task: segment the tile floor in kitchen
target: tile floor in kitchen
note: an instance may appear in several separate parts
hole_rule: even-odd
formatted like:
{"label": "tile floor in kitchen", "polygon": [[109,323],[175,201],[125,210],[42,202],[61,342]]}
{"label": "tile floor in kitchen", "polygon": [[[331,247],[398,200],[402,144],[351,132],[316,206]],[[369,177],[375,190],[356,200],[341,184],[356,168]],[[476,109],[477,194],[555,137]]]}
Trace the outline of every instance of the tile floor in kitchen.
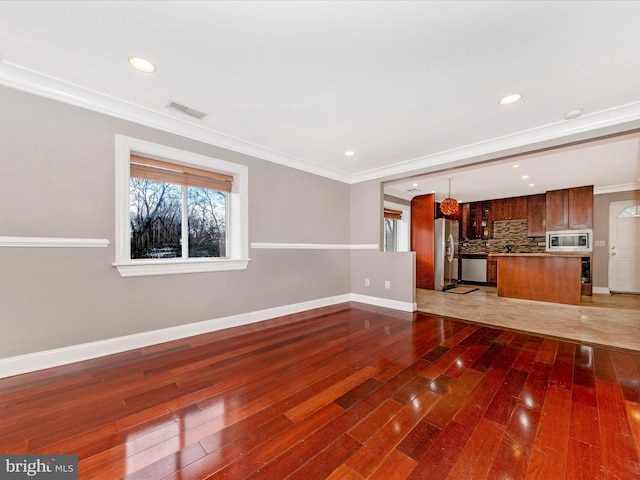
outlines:
{"label": "tile floor in kitchen", "polygon": [[596,294],[582,297],[581,305],[577,306],[510,298],[498,297],[496,288],[480,286],[478,290],[467,294],[457,294],[421,289],[417,290],[416,299],[419,311],[431,313],[504,328],[519,330],[586,343],[590,343],[640,351],[640,295],[618,294]]}

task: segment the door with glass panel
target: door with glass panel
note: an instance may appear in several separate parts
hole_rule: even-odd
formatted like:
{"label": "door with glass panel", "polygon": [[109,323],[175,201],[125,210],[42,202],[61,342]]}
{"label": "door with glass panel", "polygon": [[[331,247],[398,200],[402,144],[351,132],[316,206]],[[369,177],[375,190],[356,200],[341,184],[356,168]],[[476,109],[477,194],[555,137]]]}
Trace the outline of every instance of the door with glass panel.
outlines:
{"label": "door with glass panel", "polygon": [[613,292],[628,293],[640,293],[640,201],[636,200],[610,202],[609,231],[609,290]]}

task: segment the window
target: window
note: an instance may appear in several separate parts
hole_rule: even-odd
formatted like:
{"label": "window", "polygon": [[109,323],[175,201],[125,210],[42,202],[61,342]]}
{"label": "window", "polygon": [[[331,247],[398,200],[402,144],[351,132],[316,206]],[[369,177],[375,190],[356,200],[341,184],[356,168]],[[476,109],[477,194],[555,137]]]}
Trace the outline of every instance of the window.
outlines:
{"label": "window", "polygon": [[618,218],[640,217],[640,205],[635,205],[637,206],[632,206],[625,209],[621,212],[619,213]]}
{"label": "window", "polygon": [[116,136],[116,266],[122,276],[133,276],[245,269],[248,263],[247,252],[247,167],[127,137]]}
{"label": "window", "polygon": [[388,252],[392,252],[397,251],[398,239],[398,232],[399,232],[397,219],[390,218],[384,217],[384,251]]}
{"label": "window", "polygon": [[407,206],[385,202],[383,220],[384,236],[384,252],[409,252],[409,220],[410,216],[409,207]]}
{"label": "window", "polygon": [[226,214],[227,194],[232,188],[233,177],[205,170],[195,169],[142,157],[130,155],[130,225],[131,259],[158,258],[226,258]]}

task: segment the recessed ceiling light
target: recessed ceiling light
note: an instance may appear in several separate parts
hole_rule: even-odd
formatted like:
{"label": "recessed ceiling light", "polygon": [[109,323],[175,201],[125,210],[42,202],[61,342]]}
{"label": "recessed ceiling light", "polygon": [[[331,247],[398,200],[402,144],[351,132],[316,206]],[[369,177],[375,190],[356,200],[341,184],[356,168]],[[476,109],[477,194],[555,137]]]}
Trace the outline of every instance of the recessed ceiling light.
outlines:
{"label": "recessed ceiling light", "polygon": [[129,57],[129,62],[133,67],[142,72],[147,73],[152,73],[156,71],[156,66],[149,61],[143,58],[139,57]]}
{"label": "recessed ceiling light", "polygon": [[536,186],[535,185],[534,183],[531,183],[527,186],[532,187]]}
{"label": "recessed ceiling light", "polygon": [[353,151],[345,151],[344,154],[346,156],[354,156],[355,154],[355,152]]}
{"label": "recessed ceiling light", "polygon": [[413,187],[417,187],[418,185],[418,183],[416,183],[412,184]]}
{"label": "recessed ceiling light", "polygon": [[581,109],[575,109],[565,113],[564,118],[568,120],[580,117],[583,113],[583,110]]}
{"label": "recessed ceiling light", "polygon": [[514,103],[520,100],[521,100],[522,96],[521,94],[513,94],[506,96],[499,100],[500,105],[506,105]]}
{"label": "recessed ceiling light", "polygon": [[519,168],[520,166],[519,164],[516,164],[512,165],[512,168]]}
{"label": "recessed ceiling light", "polygon": [[524,175],[520,178],[524,179],[528,179],[529,177],[529,175]]}

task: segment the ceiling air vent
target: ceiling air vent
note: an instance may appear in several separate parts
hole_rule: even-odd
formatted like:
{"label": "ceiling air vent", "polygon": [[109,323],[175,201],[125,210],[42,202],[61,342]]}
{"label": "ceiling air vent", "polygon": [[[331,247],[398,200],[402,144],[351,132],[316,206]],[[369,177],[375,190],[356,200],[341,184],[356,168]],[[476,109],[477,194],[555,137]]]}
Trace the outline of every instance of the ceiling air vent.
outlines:
{"label": "ceiling air vent", "polygon": [[415,188],[412,188],[405,190],[409,193],[417,193],[421,191],[420,189]]}
{"label": "ceiling air vent", "polygon": [[171,100],[166,107],[180,112],[195,118],[201,120],[208,114],[197,110],[178,103]]}

